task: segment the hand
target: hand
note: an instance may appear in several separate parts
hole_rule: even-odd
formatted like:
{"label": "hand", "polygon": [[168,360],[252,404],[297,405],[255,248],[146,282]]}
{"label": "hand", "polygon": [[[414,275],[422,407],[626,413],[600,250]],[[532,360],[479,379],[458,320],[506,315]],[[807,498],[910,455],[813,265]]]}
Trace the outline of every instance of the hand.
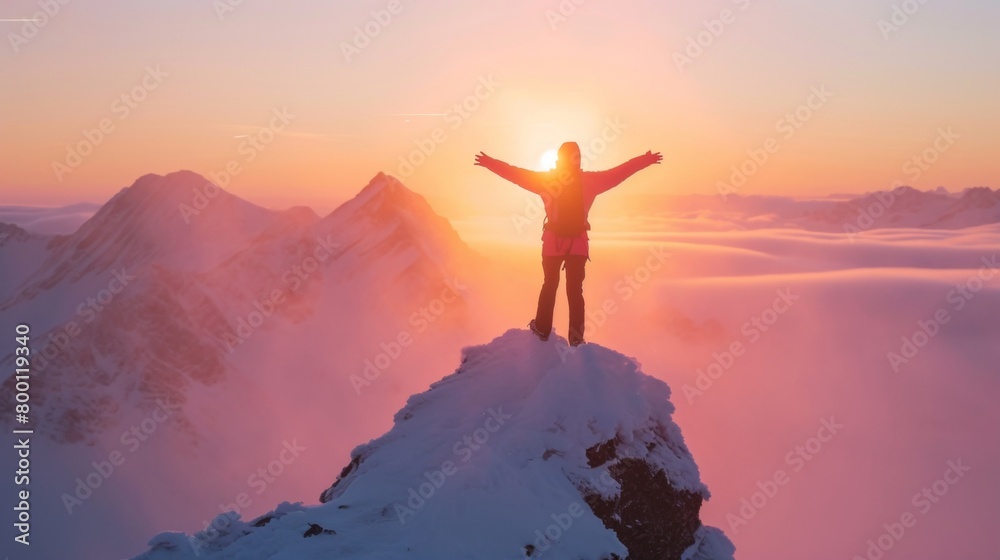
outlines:
{"label": "hand", "polygon": [[475,156],[476,160],[474,165],[490,168],[497,160],[489,156],[482,152],[481,152]]}
{"label": "hand", "polygon": [[644,156],[647,160],[649,165],[656,164],[660,164],[663,158],[660,152],[655,153],[650,152],[652,151],[647,151]]}

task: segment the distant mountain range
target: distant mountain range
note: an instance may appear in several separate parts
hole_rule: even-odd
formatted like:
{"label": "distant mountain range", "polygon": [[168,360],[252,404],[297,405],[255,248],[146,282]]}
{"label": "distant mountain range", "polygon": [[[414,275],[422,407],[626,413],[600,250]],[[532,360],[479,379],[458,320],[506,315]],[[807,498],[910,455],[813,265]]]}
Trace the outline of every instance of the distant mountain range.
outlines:
{"label": "distant mountain range", "polygon": [[959,193],[951,193],[941,188],[931,191],[921,191],[904,185],[891,191],[880,191],[850,198],[836,197],[809,199],[773,196],[747,195],[730,195],[724,198],[717,195],[625,195],[632,202],[631,207],[645,209],[622,218],[608,220],[621,223],[621,227],[643,230],[695,231],[776,228],[789,228],[828,232],[855,233],[874,229],[901,228],[961,229],[1000,222],[1000,191],[984,187],[969,188]]}
{"label": "distant mountain range", "polygon": [[9,224],[15,224],[32,233],[47,235],[71,233],[77,229],[100,208],[100,204],[83,202],[61,207],[11,206],[0,206],[0,223]]}
{"label": "distant mountain range", "polygon": [[[843,194],[812,198],[760,195],[708,195],[632,194],[625,190],[614,194],[631,203],[625,206],[638,209],[625,216],[596,218],[605,222],[620,222],[624,229],[688,231],[756,229],[777,227],[833,232],[850,232],[852,227],[861,230],[904,227],[909,228],[960,229],[1000,222],[1000,189],[994,190],[987,187],[972,187],[959,192],[950,192],[942,186],[926,192],[903,185],[891,191],[878,191],[859,195]],[[59,208],[17,207],[0,207],[0,223],[17,225],[26,232],[36,234],[71,233],[101,206],[83,203]]]}
{"label": "distant mountain range", "polygon": [[[246,342],[264,346],[272,320],[288,323],[319,322],[309,330],[331,333],[367,330],[377,339],[405,318],[403,301],[430,301],[458,272],[476,264],[476,258],[444,218],[438,216],[421,196],[380,172],[357,196],[323,218],[306,207],[275,211],[256,206],[220,189],[194,172],[180,171],[163,176],[147,174],[114,196],[77,230],[70,235],[39,235],[10,224],[0,224],[0,327],[11,333],[18,321],[30,321],[35,353],[32,395],[35,429],[60,442],[90,442],[131,415],[148,413],[163,403],[183,409],[192,387],[211,385],[248,367],[239,363]],[[8,377],[0,388],[6,422],[12,419],[13,379]],[[172,417],[182,429],[197,432],[182,413]],[[0,357],[5,371],[12,371],[13,354]]]}

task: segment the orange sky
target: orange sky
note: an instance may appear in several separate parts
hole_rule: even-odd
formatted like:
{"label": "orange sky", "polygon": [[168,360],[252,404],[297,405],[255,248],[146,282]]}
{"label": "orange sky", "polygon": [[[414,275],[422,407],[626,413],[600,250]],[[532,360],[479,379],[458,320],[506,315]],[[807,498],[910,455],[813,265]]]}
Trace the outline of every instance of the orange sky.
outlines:
{"label": "orange sky", "polygon": [[[713,193],[753,154],[769,146],[773,152],[737,192],[809,195],[884,189],[897,180],[922,188],[1000,187],[996,99],[1000,84],[1000,38],[990,27],[1000,14],[1000,5],[984,0],[961,3],[871,0],[817,3],[786,0],[586,2],[520,0],[498,3],[379,1],[345,2],[248,0],[225,12],[226,1],[176,0],[160,3],[107,0],[69,3],[43,22],[2,22],[8,44],[0,50],[3,66],[0,204],[63,204],[85,200],[101,202],[143,174],[189,169],[206,175],[239,165],[226,190],[268,207],[308,204],[324,213],[359,190],[379,170],[398,175],[451,219],[509,213],[523,206],[523,193],[470,164],[479,150],[519,166],[537,167],[543,153],[568,139],[593,147],[589,169],[607,168],[648,149],[663,151],[665,163],[628,182],[630,192]],[[930,147],[949,128],[958,139],[939,141],[934,163],[917,175],[903,164]],[[30,18],[39,8],[34,0],[5,1],[2,18]],[[431,153],[411,171],[399,165],[420,143]],[[70,149],[89,154],[77,161],[67,154]],[[833,95],[824,101],[815,92],[821,88]],[[107,134],[88,133],[104,124]]]}

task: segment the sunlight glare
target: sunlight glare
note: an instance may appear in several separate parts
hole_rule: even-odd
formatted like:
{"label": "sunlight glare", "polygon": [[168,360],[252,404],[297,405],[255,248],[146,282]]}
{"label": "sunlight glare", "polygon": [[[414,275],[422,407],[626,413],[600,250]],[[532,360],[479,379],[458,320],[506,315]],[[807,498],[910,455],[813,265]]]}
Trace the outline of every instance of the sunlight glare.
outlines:
{"label": "sunlight glare", "polygon": [[556,149],[550,149],[543,153],[540,159],[540,164],[541,170],[550,170],[556,167],[558,157],[558,153]]}

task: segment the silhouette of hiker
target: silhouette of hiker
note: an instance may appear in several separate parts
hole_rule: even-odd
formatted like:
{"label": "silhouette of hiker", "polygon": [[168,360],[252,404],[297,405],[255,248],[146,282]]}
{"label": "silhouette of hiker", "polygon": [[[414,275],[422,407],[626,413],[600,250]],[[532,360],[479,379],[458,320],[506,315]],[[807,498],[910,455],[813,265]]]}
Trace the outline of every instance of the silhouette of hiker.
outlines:
{"label": "silhouette of hiker", "polygon": [[560,277],[560,267],[566,269],[566,290],[570,313],[568,339],[573,347],[584,342],[585,307],[583,289],[586,263],[589,259],[588,214],[596,196],[613,188],[638,171],[662,161],[661,153],[648,152],[612,169],[598,172],[582,171],[580,149],[576,142],[566,142],[559,147],[556,169],[540,172],[515,167],[480,152],[476,157],[475,165],[481,166],[527,190],[542,196],[546,214],[542,237],[542,262],[544,281],[539,296],[536,316],[527,326],[544,342],[551,332],[554,308]]}

